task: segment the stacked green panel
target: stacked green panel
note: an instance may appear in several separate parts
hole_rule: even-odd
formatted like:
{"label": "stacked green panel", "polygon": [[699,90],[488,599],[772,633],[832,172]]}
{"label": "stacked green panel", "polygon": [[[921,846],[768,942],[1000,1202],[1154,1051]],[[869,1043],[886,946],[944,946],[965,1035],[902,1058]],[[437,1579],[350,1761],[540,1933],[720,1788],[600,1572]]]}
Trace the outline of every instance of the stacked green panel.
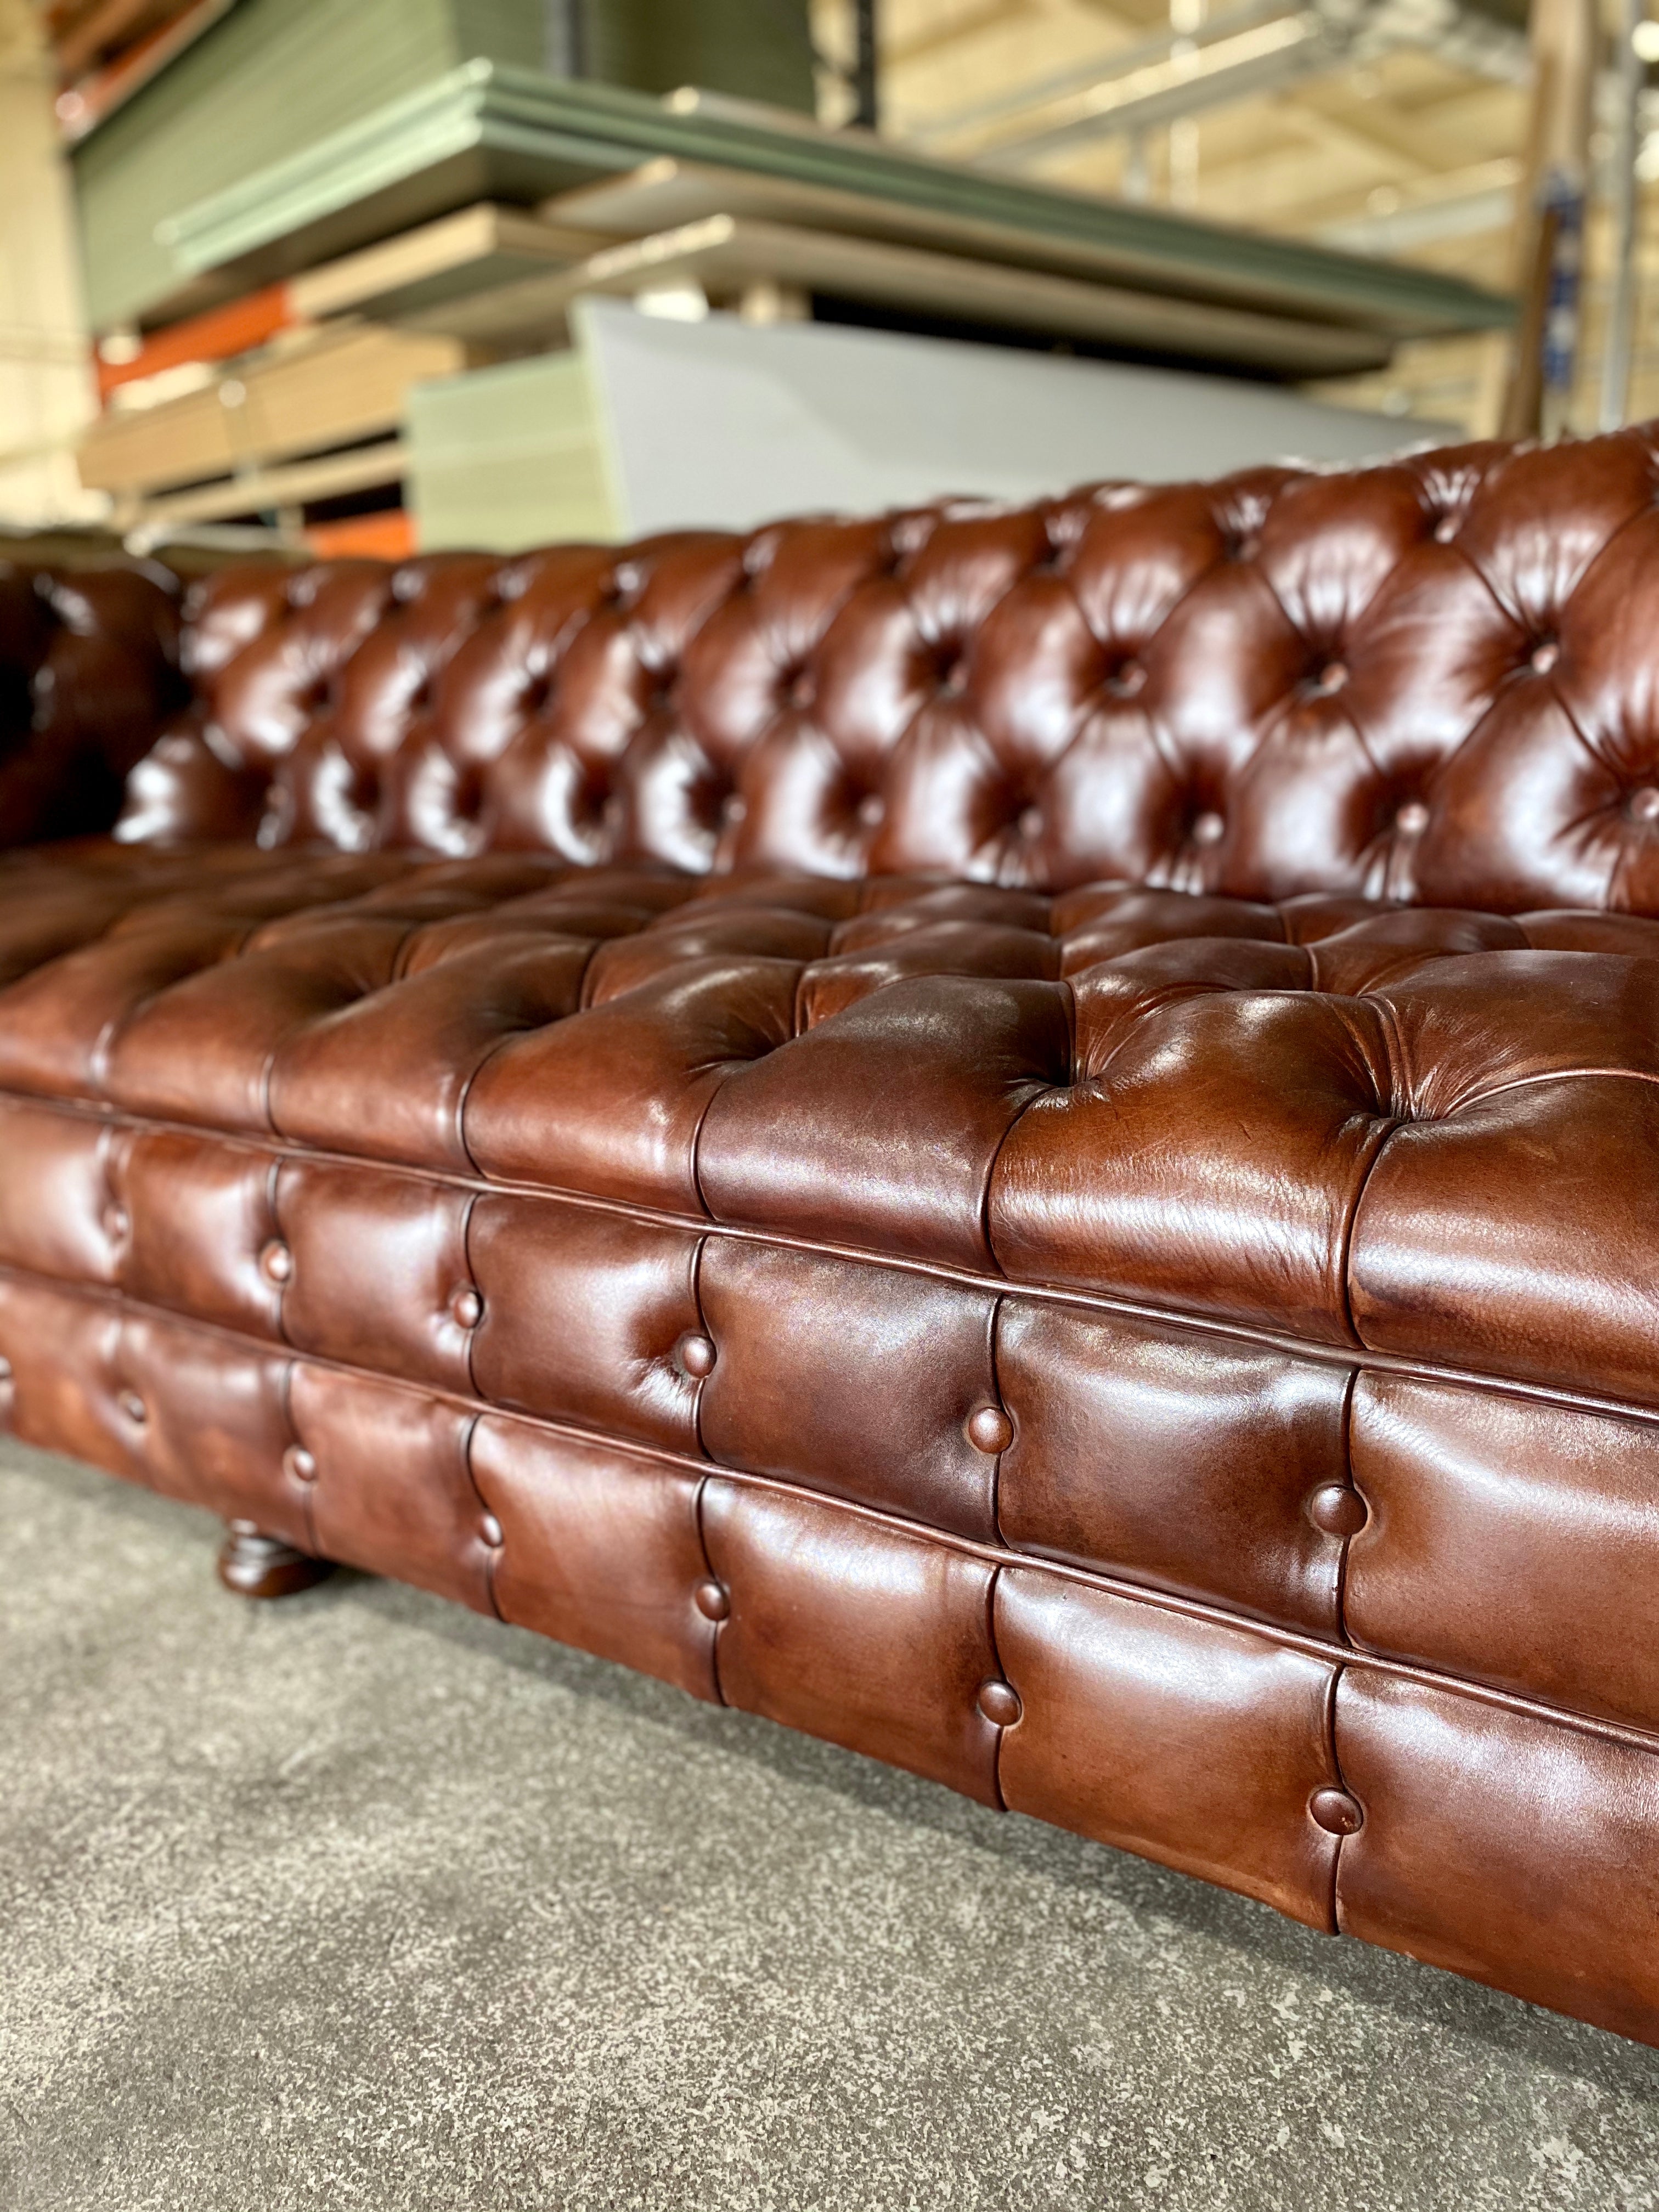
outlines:
{"label": "stacked green panel", "polygon": [[[470,61],[542,72],[555,43],[559,0],[244,0],[78,145],[72,156],[80,208],[88,314],[99,330],[190,303],[162,228],[172,217],[443,82]],[[804,0],[590,0],[580,41],[586,66],[597,79],[654,92],[687,82],[810,109],[813,82]],[[198,284],[201,298],[224,288]]]}

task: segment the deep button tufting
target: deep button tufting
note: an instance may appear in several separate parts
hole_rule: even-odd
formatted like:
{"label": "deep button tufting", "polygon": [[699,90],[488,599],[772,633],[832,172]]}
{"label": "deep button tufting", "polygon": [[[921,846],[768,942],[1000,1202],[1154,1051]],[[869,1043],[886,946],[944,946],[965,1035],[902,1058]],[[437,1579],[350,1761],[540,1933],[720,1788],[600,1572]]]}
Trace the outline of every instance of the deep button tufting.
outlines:
{"label": "deep button tufting", "polygon": [[1309,1498],[1307,1509],[1309,1519],[1322,1533],[1340,1539],[1352,1536],[1364,1527],[1369,1517],[1367,1505],[1358,1492],[1340,1482],[1321,1486]]}
{"label": "deep button tufting", "polygon": [[939,672],[939,689],[945,696],[958,696],[966,690],[968,679],[965,659],[959,658],[945,665]]}
{"label": "deep button tufting", "polygon": [[1034,841],[1042,834],[1043,818],[1041,810],[1034,805],[1023,809],[1017,818],[1016,827],[1020,836],[1028,841]]}
{"label": "deep button tufting", "polygon": [[455,1293],[451,1304],[452,1315],[458,1325],[465,1329],[475,1329],[482,1321],[484,1309],[483,1297],[476,1289],[469,1286],[462,1288]]}
{"label": "deep button tufting", "polygon": [[719,811],[720,818],[724,823],[740,823],[744,817],[747,811],[745,801],[738,794],[733,793],[726,797],[721,803]]}
{"label": "deep button tufting", "polygon": [[501,1523],[494,1515],[486,1513],[481,1521],[479,1532],[483,1542],[492,1550],[501,1549],[504,1541],[504,1534]]}
{"label": "deep button tufting", "polygon": [[1536,645],[1530,656],[1530,665],[1534,672],[1541,675],[1549,673],[1556,665],[1559,658],[1559,645],[1553,641],[1545,641]]}
{"label": "deep button tufting", "polygon": [[794,673],[788,683],[787,695],[791,704],[798,709],[804,709],[811,706],[817,698],[817,685],[815,678],[810,670],[802,670]]}
{"label": "deep button tufting", "polygon": [[1649,786],[1638,788],[1629,796],[1626,810],[1631,818],[1642,823],[1651,823],[1659,819],[1659,787]]}
{"label": "deep button tufting", "polygon": [[282,1463],[284,1470],[291,1479],[307,1485],[317,1480],[317,1463],[313,1454],[302,1445],[293,1445],[284,1449]]}
{"label": "deep button tufting", "polygon": [[994,1677],[981,1682],[976,1695],[976,1705],[982,1717],[994,1726],[1002,1729],[1014,1725],[1021,1717],[1023,1706],[1018,1693],[1006,1680]]}
{"label": "deep button tufting", "polygon": [[1364,1812],[1358,1801],[1346,1791],[1339,1788],[1326,1786],[1316,1790],[1309,1800],[1309,1813],[1316,1824],[1329,1833],[1340,1837],[1356,1834],[1364,1824]]}
{"label": "deep button tufting", "polygon": [[293,1273],[293,1255],[288,1245],[280,1240],[271,1240],[264,1247],[259,1255],[258,1267],[268,1281],[279,1285],[288,1284]]}
{"label": "deep button tufting", "polygon": [[878,793],[872,793],[866,794],[860,800],[856,810],[858,819],[866,827],[874,828],[881,823],[885,811],[884,802]]}
{"label": "deep button tufting", "polygon": [[1121,664],[1114,675],[1109,679],[1108,689],[1118,696],[1131,697],[1137,696],[1145,687],[1147,678],[1147,672],[1143,664],[1133,659]]}
{"label": "deep button tufting", "polygon": [[701,1379],[711,1373],[716,1363],[716,1349],[711,1339],[696,1333],[683,1336],[677,1346],[676,1357],[682,1371],[694,1379]]}
{"label": "deep button tufting", "polygon": [[1443,515],[1437,521],[1432,533],[1436,542],[1443,544],[1450,543],[1456,537],[1458,525],[1455,517],[1449,515]]}
{"label": "deep button tufting", "polygon": [[994,1455],[1006,1449],[1013,1440],[1013,1426],[1006,1413],[998,1406],[985,1404],[976,1408],[969,1416],[965,1425],[965,1434],[975,1449],[988,1455]]}
{"label": "deep button tufting", "polygon": [[1325,665],[1319,672],[1316,680],[1316,688],[1322,694],[1330,695],[1340,690],[1347,683],[1349,672],[1346,665],[1340,660],[1333,659]]}
{"label": "deep button tufting", "polygon": [[726,1619],[730,1612],[730,1601],[727,1591],[720,1582],[710,1579],[699,1583],[694,1593],[695,1601],[699,1611],[708,1620],[718,1623]]}
{"label": "deep button tufting", "polygon": [[102,1224],[106,1234],[113,1243],[122,1242],[128,1237],[131,1225],[130,1214],[125,1207],[118,1204],[112,1204],[105,1209],[102,1218]]}
{"label": "deep button tufting", "polygon": [[128,1420],[135,1425],[142,1425],[148,1419],[148,1409],[143,1397],[136,1391],[129,1389],[121,1393],[118,1401],[119,1410]]}
{"label": "deep button tufting", "polygon": [[1224,833],[1224,824],[1222,816],[1215,811],[1205,811],[1195,817],[1192,823],[1190,834],[1194,842],[1206,846],[1218,843]]}
{"label": "deep button tufting", "polygon": [[1423,801],[1413,800],[1402,804],[1395,816],[1395,827],[1401,834],[1411,836],[1419,836],[1426,827],[1429,820],[1429,809]]}

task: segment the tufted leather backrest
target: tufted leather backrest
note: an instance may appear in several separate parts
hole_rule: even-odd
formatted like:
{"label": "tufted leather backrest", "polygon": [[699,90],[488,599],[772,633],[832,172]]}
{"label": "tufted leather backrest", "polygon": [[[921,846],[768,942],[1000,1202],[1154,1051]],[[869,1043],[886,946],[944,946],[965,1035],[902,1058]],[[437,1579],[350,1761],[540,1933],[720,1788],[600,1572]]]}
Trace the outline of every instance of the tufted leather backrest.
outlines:
{"label": "tufted leather backrest", "polygon": [[182,649],[197,702],[133,777],[122,836],[253,834],[264,844],[410,845],[447,854],[535,848],[580,862],[653,859],[698,872],[767,863],[840,877],[907,870],[1054,889],[1112,878],[1262,901],[1319,890],[1506,911],[1559,904],[1659,913],[1659,425],[1550,449],[1474,445],[1344,474],[1262,469],[1212,485],[1096,487],[1021,510],[958,503],[871,520],[796,520],[745,535],[689,534],[633,546],[222,573],[191,590]]}

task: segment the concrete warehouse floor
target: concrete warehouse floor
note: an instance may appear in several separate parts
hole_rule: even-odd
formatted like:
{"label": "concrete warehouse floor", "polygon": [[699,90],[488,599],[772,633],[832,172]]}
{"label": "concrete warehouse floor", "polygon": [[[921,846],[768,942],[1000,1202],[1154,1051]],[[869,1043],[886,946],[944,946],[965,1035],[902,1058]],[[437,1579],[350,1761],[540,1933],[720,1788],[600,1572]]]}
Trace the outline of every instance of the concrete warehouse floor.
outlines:
{"label": "concrete warehouse floor", "polygon": [[0,2206],[21,2212],[285,2212],[285,2208],[1154,2208],[1416,2209],[1659,2206],[1659,2055],[1362,1946],[1318,1937],[1257,1906],[495,1626],[422,1595],[351,1576],[266,1609],[231,1600],[211,1577],[215,1525],[190,1511],[9,1444],[0,1450]]}

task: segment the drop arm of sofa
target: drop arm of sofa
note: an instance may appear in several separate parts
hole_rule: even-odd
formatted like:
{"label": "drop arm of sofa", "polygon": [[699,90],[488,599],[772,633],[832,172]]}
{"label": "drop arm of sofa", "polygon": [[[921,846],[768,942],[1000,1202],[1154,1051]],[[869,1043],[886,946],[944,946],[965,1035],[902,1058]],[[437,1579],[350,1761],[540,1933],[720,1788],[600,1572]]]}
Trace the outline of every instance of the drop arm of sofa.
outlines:
{"label": "drop arm of sofa", "polygon": [[120,811],[126,776],[187,702],[188,689],[179,672],[178,592],[166,571],[131,566],[70,570],[0,561],[0,847],[13,848],[110,830]]}

